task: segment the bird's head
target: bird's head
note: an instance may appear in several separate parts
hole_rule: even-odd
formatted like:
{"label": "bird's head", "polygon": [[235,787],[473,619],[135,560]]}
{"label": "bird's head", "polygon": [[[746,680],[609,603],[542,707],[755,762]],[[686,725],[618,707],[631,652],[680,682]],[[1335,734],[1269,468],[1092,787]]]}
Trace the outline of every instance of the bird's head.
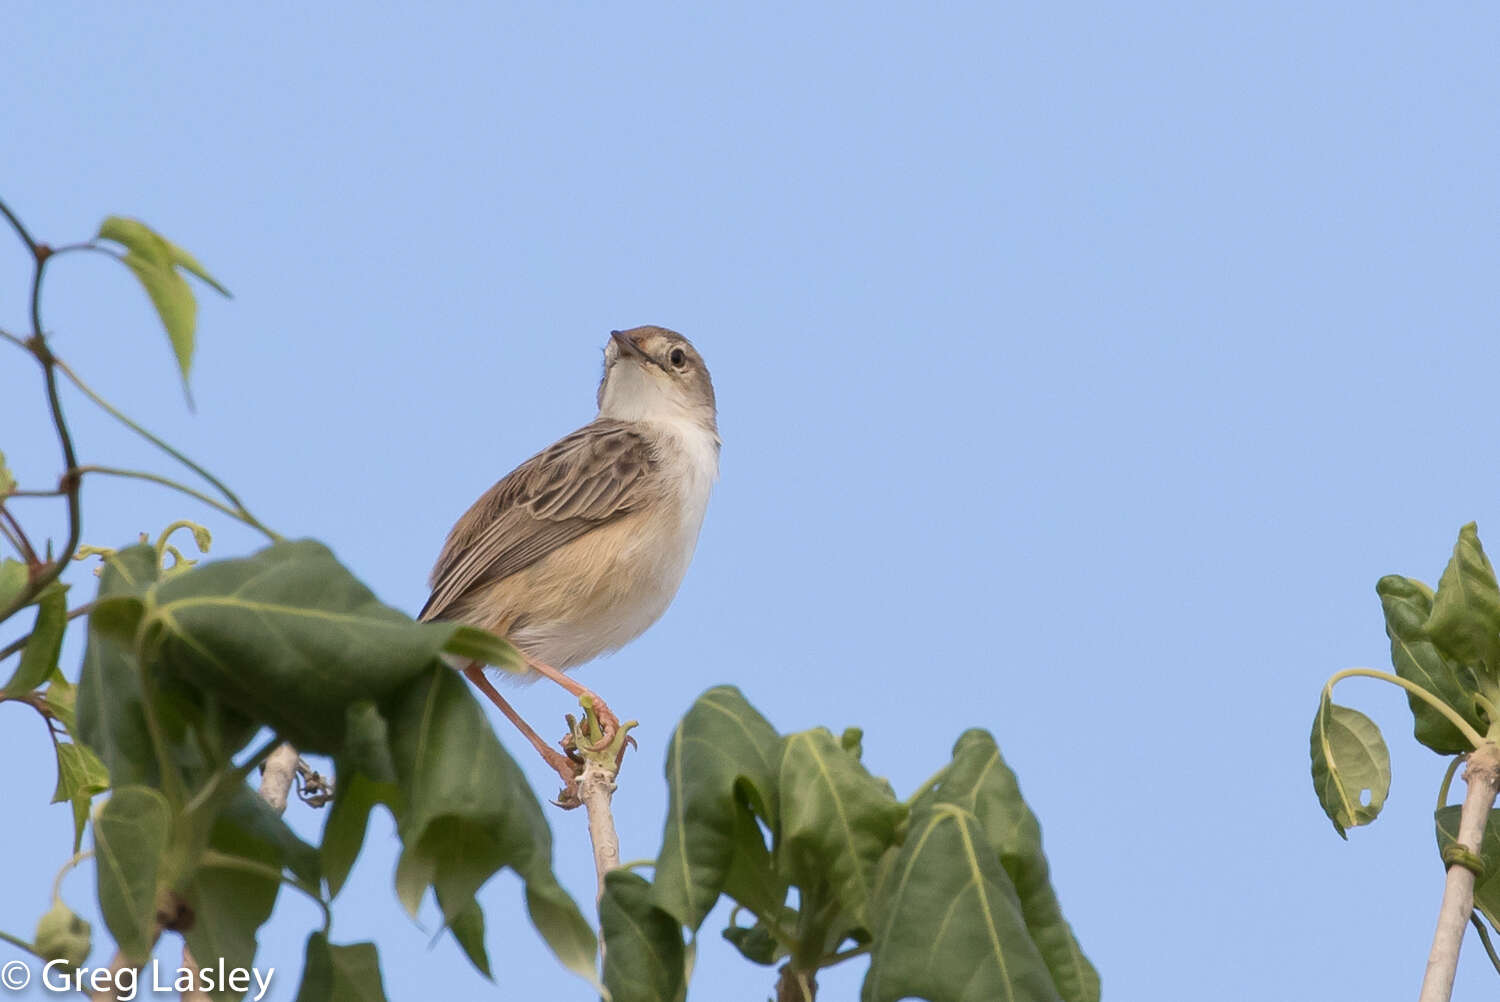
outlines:
{"label": "bird's head", "polygon": [[660,421],[686,418],[716,432],[716,403],[711,377],[700,355],[687,338],[671,330],[654,326],[644,326],[622,331],[613,331],[604,349],[604,371],[598,393],[600,417],[629,421]]}

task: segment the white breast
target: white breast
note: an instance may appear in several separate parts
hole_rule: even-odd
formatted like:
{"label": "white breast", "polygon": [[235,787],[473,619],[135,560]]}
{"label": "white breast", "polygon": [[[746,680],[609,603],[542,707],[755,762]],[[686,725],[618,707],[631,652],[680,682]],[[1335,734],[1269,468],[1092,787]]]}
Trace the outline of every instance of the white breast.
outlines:
{"label": "white breast", "polygon": [[655,623],[670,605],[691,563],[718,468],[718,438],[712,431],[686,418],[650,422],[653,431],[660,433],[657,474],[668,479],[676,506],[641,524],[636,535],[619,552],[614,572],[634,583],[627,592],[602,605],[589,601],[585,617],[561,621],[527,623],[515,631],[511,638],[542,661],[562,669],[578,665],[625,645]]}

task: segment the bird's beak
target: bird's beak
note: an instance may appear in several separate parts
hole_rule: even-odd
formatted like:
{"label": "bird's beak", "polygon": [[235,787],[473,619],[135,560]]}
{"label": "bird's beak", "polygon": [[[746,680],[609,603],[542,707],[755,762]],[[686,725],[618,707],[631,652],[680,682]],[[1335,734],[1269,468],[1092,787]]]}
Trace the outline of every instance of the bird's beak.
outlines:
{"label": "bird's beak", "polygon": [[612,338],[619,346],[622,354],[633,357],[644,363],[661,367],[659,362],[644,351],[634,337],[626,332],[615,330],[610,332]]}

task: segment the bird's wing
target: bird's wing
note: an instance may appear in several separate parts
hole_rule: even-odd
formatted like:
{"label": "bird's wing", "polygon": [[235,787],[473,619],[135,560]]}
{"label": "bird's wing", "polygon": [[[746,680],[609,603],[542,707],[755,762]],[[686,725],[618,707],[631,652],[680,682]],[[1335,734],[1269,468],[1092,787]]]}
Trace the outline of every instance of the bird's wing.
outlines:
{"label": "bird's wing", "polygon": [[432,593],[419,618],[435,620],[452,611],[473,589],[489,586],[526,568],[561,546],[638,508],[647,500],[648,475],[656,461],[649,441],[628,423],[598,419],[525,462],[483,494],[453,528],[431,575]]}

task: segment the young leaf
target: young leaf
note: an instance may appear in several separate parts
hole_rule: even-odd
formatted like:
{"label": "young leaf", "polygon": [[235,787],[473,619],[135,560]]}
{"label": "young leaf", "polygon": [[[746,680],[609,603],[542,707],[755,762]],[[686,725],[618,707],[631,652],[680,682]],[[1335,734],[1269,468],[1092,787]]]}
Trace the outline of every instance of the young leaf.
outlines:
{"label": "young leaf", "polygon": [[179,272],[179,267],[196,276],[227,297],[229,292],[208,274],[193,257],[138,220],[112,216],[101,224],[97,238],[116,242],[127,248],[124,262],[136,276],[149,296],[167,333],[185,385],[188,377],[194,350],[196,319],[196,300],[191,289]]}
{"label": "young leaf", "polygon": [[8,609],[23,592],[30,581],[26,563],[12,558],[0,559],[0,611]]}
{"label": "young leaf", "polygon": [[120,951],[134,964],[146,962],[154,942],[153,925],[157,908],[158,874],[169,836],[171,817],[168,801],[155,790],[139,785],[116,788],[97,815],[93,827],[100,911]]}
{"label": "young leaf", "polygon": [[72,806],[74,821],[73,853],[78,853],[86,824],[92,797],[109,789],[109,775],[103,764],[88,746],[72,742],[55,742],[58,776],[52,803],[69,802]]}
{"label": "young leaf", "polygon": [[1441,578],[1425,628],[1427,634],[1442,652],[1457,661],[1481,667],[1491,681],[1500,680],[1500,589],[1493,569],[1480,544],[1475,523],[1471,522],[1462,528],[1449,563]]}
{"label": "young leaf", "polygon": [[44,692],[44,700],[48,710],[71,736],[76,730],[76,689],[60,671],[54,672]]}
{"label": "young leaf", "polygon": [[1321,699],[1311,732],[1312,776],[1316,793],[1323,808],[1341,837],[1347,838],[1346,829],[1368,823],[1377,817],[1389,790],[1390,778],[1389,753],[1378,728],[1370,719],[1358,711],[1332,703],[1325,692]]}
{"label": "young leaf", "polygon": [[740,813],[753,809],[774,831],[779,823],[776,790],[780,738],[774,729],[733,686],[719,686],[704,692],[677,725],[667,751],[666,772],[669,788],[668,817],[651,889],[652,902],[695,933],[725,886],[735,855],[738,834],[744,830]]}
{"label": "young leaf", "polygon": [[882,854],[894,841],[898,824],[905,818],[906,808],[893,797],[887,784],[871,776],[825,727],[788,735],[783,742],[778,784],[781,821],[778,857],[791,881],[807,890],[823,879],[829,880],[841,904],[858,925],[867,925],[865,907],[872,890],[874,869]]}
{"label": "young leaf", "polygon": [[934,803],[911,818],[906,839],[885,874],[870,907],[873,937],[870,966],[860,994],[862,1002],[892,1002],[914,996],[933,1002],[976,1002],[980,1000],[1059,1000],[1047,967],[1029,934],[1016,893],[974,814],[952,803]]}
{"label": "young leaf", "polygon": [[606,874],[604,892],[599,907],[600,924],[606,946],[603,980],[613,1002],[680,1002],[686,995],[685,952],[681,927],[677,920],[651,903],[650,885],[643,877],[628,871],[617,869]]}
{"label": "young leaf", "polygon": [[[0,451],[0,502],[16,488],[16,482],[14,476],[6,462],[4,453]],[[4,593],[0,590],[0,600],[3,600]],[[0,608],[3,608],[3,601],[0,601]]]}
{"label": "young leaf", "polygon": [[921,810],[932,804],[947,803],[961,807],[976,815],[989,846],[997,855],[1017,893],[1028,932],[1042,955],[1059,993],[1066,1002],[1099,1002],[1100,977],[1083,952],[1066,919],[1050,883],[1048,862],[1043,852],[1039,822],[1022,797],[1015,774],[1007,767],[991,734],[974,728],[961,735],[953,748],[953,759],[940,781],[913,809]]}
{"label": "young leaf", "polygon": [[[1432,611],[1432,592],[1420,582],[1392,574],[1380,579],[1376,587],[1381,603],[1391,647],[1393,665],[1398,676],[1418,685],[1450,706],[1482,735],[1488,728],[1473,697],[1477,684],[1473,671],[1465,665],[1446,659],[1427,636],[1424,627]],[[1452,723],[1424,700],[1408,693],[1407,697],[1414,720],[1414,733],[1417,740],[1440,754],[1450,755],[1470,751],[1468,742]]]}
{"label": "young leaf", "polygon": [[540,808],[522,772],[499,743],[466,683],[448,667],[433,663],[424,674],[389,702],[390,746],[404,801],[397,828],[404,846],[397,868],[397,894],[411,912],[429,885],[436,889],[446,924],[457,920],[473,904],[475,892],[502,866],[512,866],[526,883],[526,896],[533,923],[562,963],[593,983],[596,941],[592,928],[558,884],[551,868],[551,835]]}
{"label": "young leaf", "polygon": [[385,998],[377,950],[374,944],[368,942],[350,945],[330,945],[322,932],[315,932],[308,938],[302,982],[295,1002],[384,1002]]}
{"label": "young leaf", "polygon": [[66,593],[64,589],[48,588],[41,594],[36,618],[31,635],[22,653],[18,669],[0,693],[9,697],[22,696],[31,692],[41,685],[57,666],[62,641],[67,622]]}

